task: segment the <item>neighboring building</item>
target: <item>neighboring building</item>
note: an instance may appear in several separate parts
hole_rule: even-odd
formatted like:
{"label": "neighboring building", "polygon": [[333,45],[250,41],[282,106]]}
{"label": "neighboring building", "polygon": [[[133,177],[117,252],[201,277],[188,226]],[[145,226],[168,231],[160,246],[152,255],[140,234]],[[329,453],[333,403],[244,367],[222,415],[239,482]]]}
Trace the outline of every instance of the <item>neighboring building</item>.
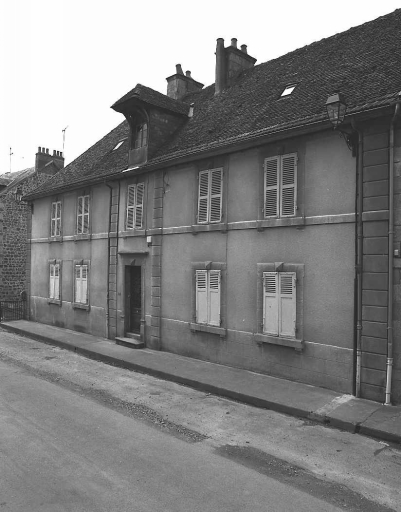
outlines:
{"label": "neighboring building", "polygon": [[37,188],[62,168],[65,160],[60,152],[54,151],[52,156],[46,148],[38,148],[34,167],[0,176],[0,300],[18,300],[21,296],[21,292],[27,292],[27,260],[30,248],[29,239],[31,208],[26,202],[21,201],[22,196]]}
{"label": "neighboring building", "polygon": [[[325,387],[379,401],[390,400],[401,403],[401,286],[400,282],[401,204],[401,139],[399,107],[401,84],[401,10],[257,66],[244,45],[239,50],[235,38],[227,48],[219,38],[216,51],[216,83],[206,88],[178,66],[175,74],[167,78],[167,96],[139,84],[111,107],[127,119],[41,187],[25,197],[33,204],[30,311],[30,319],[124,341],[135,338],[152,348]],[[340,99],[343,94],[348,106],[344,121],[335,132],[327,117],[326,102]],[[333,123],[342,118],[331,111]]]}

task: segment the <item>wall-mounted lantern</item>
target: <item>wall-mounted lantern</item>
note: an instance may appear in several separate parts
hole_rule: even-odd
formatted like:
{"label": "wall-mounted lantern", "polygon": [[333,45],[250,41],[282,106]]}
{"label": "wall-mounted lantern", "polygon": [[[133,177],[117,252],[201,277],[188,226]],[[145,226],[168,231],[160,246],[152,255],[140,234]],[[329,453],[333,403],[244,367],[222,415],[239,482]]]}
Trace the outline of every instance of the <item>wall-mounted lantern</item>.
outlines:
{"label": "wall-mounted lantern", "polygon": [[344,97],[340,92],[336,92],[329,96],[326,102],[326,107],[328,119],[329,119],[335,130],[337,130],[347,143],[348,148],[352,151],[352,155],[356,157],[357,135],[353,127],[343,126],[347,107]]}
{"label": "wall-mounted lantern", "polygon": [[20,203],[22,199],[23,193],[22,186],[20,185],[18,186],[17,186],[14,193],[15,197],[15,201],[18,203]]}

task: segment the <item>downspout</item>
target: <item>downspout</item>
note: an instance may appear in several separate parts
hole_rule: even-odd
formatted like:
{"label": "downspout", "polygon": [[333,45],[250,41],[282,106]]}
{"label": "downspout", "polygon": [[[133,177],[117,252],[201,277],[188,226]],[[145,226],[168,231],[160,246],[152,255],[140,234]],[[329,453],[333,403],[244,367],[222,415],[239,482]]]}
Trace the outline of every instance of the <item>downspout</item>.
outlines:
{"label": "downspout", "polygon": [[[388,299],[387,322],[387,350],[386,373],[386,384],[385,401],[384,405],[391,405],[392,372],[393,366],[393,284],[394,234],[394,128],[396,120],[399,114],[401,99],[398,99],[395,105],[394,114],[390,123],[389,142],[389,225],[388,248]],[[401,93],[398,94],[399,98]]]}
{"label": "downspout", "polygon": [[109,303],[110,289],[109,291],[110,285],[109,279],[110,263],[110,244],[111,236],[110,238],[111,228],[111,217],[112,199],[112,195],[113,187],[111,186],[105,181],[105,185],[109,188],[110,192],[109,202],[108,223],[108,238],[107,271],[107,281],[106,316],[106,337],[109,338]]}
{"label": "downspout", "polygon": [[357,220],[356,233],[357,237],[356,248],[356,284],[357,288],[356,297],[356,356],[355,387],[355,395],[358,399],[361,394],[361,362],[362,350],[361,346],[362,332],[362,280],[363,248],[363,225],[362,221],[363,205],[363,141],[362,132],[356,128],[354,119],[352,117],[351,122],[353,129],[358,135],[357,162],[357,195],[356,214]]}

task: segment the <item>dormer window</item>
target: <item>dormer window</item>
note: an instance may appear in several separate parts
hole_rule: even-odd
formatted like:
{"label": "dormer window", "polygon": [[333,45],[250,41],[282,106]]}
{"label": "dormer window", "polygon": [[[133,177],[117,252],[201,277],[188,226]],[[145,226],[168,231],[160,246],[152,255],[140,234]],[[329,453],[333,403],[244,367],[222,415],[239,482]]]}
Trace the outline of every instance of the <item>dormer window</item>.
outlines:
{"label": "dormer window", "polygon": [[133,147],[134,149],[138,149],[143,147],[147,145],[148,131],[148,127],[146,122],[141,123],[135,126],[133,135],[134,137],[134,142]]}

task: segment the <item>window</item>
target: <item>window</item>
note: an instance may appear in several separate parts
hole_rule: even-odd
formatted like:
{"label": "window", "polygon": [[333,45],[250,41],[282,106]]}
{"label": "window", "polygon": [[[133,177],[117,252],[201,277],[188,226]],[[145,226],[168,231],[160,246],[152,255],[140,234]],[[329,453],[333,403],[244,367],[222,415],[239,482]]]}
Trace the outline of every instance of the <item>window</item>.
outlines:
{"label": "window", "polygon": [[264,218],[277,217],[289,217],[295,215],[297,207],[296,203],[297,195],[297,153],[271,157],[265,159],[264,164]]}
{"label": "window", "polygon": [[196,322],[200,324],[205,324],[215,326],[220,326],[220,301],[221,275],[220,270],[196,270]]}
{"label": "window", "polygon": [[112,151],[114,151],[120,148],[125,141],[127,139],[122,139],[124,140],[119,141],[113,149]]}
{"label": "window", "polygon": [[51,211],[51,232],[50,236],[53,237],[57,237],[61,236],[61,201],[55,201],[57,202],[52,202]]}
{"label": "window", "polygon": [[60,263],[50,263],[49,289],[49,298],[53,301],[60,301],[60,267],[61,267]]}
{"label": "window", "polygon": [[77,220],[77,234],[89,234],[89,195],[78,196]]}
{"label": "window", "polygon": [[283,97],[291,95],[295,88],[296,88],[297,84],[290,84],[292,85],[287,85],[282,92],[280,96],[281,97]]}
{"label": "window", "polygon": [[145,121],[144,123],[138,124],[134,127],[134,134],[133,132],[134,141],[133,148],[138,149],[147,145],[148,131],[147,123]]}
{"label": "window", "polygon": [[199,184],[198,207],[198,223],[214,223],[221,222],[222,214],[222,183],[223,171],[222,167],[217,169],[207,170],[199,172]]}
{"label": "window", "polygon": [[135,185],[129,185],[127,193],[127,208],[126,229],[143,229],[143,212],[144,190],[144,183],[139,183]]}
{"label": "window", "polygon": [[74,264],[74,303],[78,305],[88,305],[89,301],[88,292],[88,274],[89,268],[88,264]]}
{"label": "window", "polygon": [[263,272],[263,333],[277,336],[290,337],[295,337],[296,333],[296,272]]}

